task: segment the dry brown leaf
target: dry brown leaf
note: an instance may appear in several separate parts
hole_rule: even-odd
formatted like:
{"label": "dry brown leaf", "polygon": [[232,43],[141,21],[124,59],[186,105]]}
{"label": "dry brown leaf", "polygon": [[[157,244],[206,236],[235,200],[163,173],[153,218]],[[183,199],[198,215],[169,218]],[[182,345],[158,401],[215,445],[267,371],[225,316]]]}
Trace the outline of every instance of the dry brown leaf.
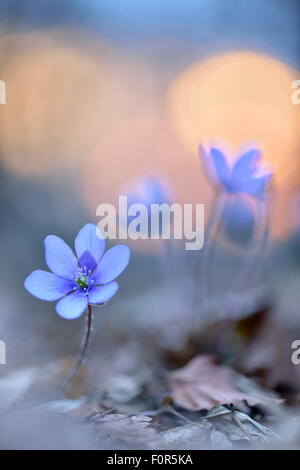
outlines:
{"label": "dry brown leaf", "polygon": [[158,436],[154,428],[150,426],[152,421],[151,417],[144,415],[127,416],[122,414],[107,414],[107,415],[100,417],[94,421],[94,423],[98,429],[103,439],[106,435],[122,443],[127,443],[127,445],[146,445],[148,446],[155,445]]}
{"label": "dry brown leaf", "polygon": [[184,367],[171,372],[169,376],[169,383],[173,400],[178,406],[191,411],[197,411],[203,409],[210,409],[216,405],[229,404],[238,404],[245,400],[252,406],[262,402],[258,398],[239,391],[234,385],[234,371],[228,367],[217,365],[214,359],[209,356],[197,356]]}

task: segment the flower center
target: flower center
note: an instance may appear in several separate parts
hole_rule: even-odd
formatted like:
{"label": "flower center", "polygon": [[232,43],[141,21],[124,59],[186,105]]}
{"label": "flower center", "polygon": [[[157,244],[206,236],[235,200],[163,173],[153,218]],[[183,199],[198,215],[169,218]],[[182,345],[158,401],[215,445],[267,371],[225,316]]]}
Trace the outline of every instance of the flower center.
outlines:
{"label": "flower center", "polygon": [[88,276],[84,274],[80,274],[77,278],[77,282],[78,286],[82,288],[83,289],[87,289],[89,285]]}
{"label": "flower center", "polygon": [[85,292],[85,295],[88,295],[89,289],[93,286],[94,282],[94,281],[91,277],[91,270],[87,270],[86,266],[82,267],[84,268],[79,267],[77,271],[78,272],[74,274],[74,279],[77,285],[77,286],[75,285],[74,288],[76,291],[78,285],[79,288]]}

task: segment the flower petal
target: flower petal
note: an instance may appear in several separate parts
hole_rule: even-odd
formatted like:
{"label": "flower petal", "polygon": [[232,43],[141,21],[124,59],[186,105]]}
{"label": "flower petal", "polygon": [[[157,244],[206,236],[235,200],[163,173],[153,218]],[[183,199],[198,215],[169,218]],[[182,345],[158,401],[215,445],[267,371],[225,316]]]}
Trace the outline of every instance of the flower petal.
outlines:
{"label": "flower petal", "polygon": [[54,301],[60,299],[73,290],[74,286],[73,282],[57,276],[55,274],[40,270],[36,270],[29,275],[26,279],[24,283],[24,287],[29,293],[42,300],[50,301]]}
{"label": "flower petal", "polygon": [[225,156],[224,155],[219,149],[212,147],[210,153],[214,163],[215,169],[219,182],[226,186],[228,182],[230,174],[230,169]]}
{"label": "flower petal", "polygon": [[256,170],[258,161],[260,156],[260,152],[256,149],[252,149],[243,154],[242,156],[238,158],[233,167],[231,175],[231,178],[238,178],[241,176],[251,176]]}
{"label": "flower petal", "polygon": [[89,223],[84,226],[79,232],[75,240],[75,248],[78,258],[86,251],[87,251],[93,256],[97,263],[99,262],[104,252],[105,248],[105,241],[102,234],[100,230],[96,225]]}
{"label": "flower petal", "polygon": [[117,245],[106,252],[97,267],[92,276],[92,278],[96,284],[106,284],[110,282],[119,276],[124,270],[127,266],[129,262],[130,256],[130,249],[125,245]]}
{"label": "flower petal", "polygon": [[59,276],[63,277],[67,279],[72,279],[77,268],[77,260],[71,248],[60,238],[54,235],[50,235],[45,238],[45,257],[46,263],[50,270],[55,274]]}
{"label": "flower petal", "polygon": [[[272,175],[267,175],[262,177],[256,178],[253,177],[248,179],[243,185],[241,191],[242,192],[255,196],[262,197],[265,189],[266,184],[270,181]],[[243,183],[242,181],[241,184]]]}
{"label": "flower petal", "polygon": [[93,256],[87,251],[85,251],[80,257],[78,261],[79,266],[85,271],[88,273],[89,271],[92,272],[96,268],[97,264]]}
{"label": "flower petal", "polygon": [[110,283],[103,286],[96,286],[91,288],[88,295],[88,299],[90,304],[94,305],[106,303],[116,293],[119,287],[117,281],[116,283],[115,281]]}
{"label": "flower petal", "polygon": [[198,149],[199,153],[200,161],[203,165],[206,172],[209,178],[213,183],[214,184],[219,185],[220,183],[219,178],[217,174],[214,162],[211,155],[210,156],[210,151],[209,154],[201,144]]}
{"label": "flower petal", "polygon": [[86,295],[81,291],[75,291],[75,292],[65,297],[57,302],[56,306],[56,310],[59,316],[68,320],[79,318],[84,312],[87,307],[88,303],[88,299]]}

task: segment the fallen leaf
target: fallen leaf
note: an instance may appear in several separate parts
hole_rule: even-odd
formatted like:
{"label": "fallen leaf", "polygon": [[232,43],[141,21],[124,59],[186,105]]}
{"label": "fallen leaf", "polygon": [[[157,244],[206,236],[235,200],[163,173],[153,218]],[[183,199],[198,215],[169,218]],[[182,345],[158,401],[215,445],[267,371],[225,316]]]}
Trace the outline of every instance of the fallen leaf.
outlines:
{"label": "fallen leaf", "polygon": [[261,424],[250,417],[247,414],[240,411],[233,411],[223,406],[220,406],[213,409],[204,417],[213,423],[214,428],[221,432],[231,441],[238,441],[242,440],[251,441],[269,441],[282,439],[280,436],[268,427]]}
{"label": "fallen leaf", "polygon": [[161,436],[165,442],[168,448],[185,449],[222,449],[239,448],[247,446],[256,446],[263,443],[274,444],[280,442],[282,438],[272,430],[249,417],[247,414],[236,410],[234,411],[224,406],[218,406],[213,408],[203,417],[189,424],[168,430],[161,433]]}
{"label": "fallen leaf", "polygon": [[209,437],[209,433],[212,428],[212,424],[205,420],[198,422],[194,424],[188,424],[165,431],[160,434],[166,447],[172,449],[188,450],[195,448],[201,448],[201,449],[210,447]]}
{"label": "fallen leaf", "polygon": [[217,428],[213,427],[210,433],[210,437],[212,449],[223,450],[231,449],[233,446],[233,444],[224,433],[218,430]]}
{"label": "fallen leaf", "polygon": [[128,416],[120,414],[108,414],[93,421],[98,430],[98,437],[106,442],[107,438],[113,439],[114,445],[120,448],[121,445],[130,446],[154,447],[157,446],[157,441],[158,435],[153,427],[150,427],[152,420],[151,416],[141,415]]}
{"label": "fallen leaf", "polygon": [[250,407],[262,402],[264,398],[253,396],[238,389],[234,384],[235,372],[228,367],[217,365],[214,359],[210,356],[197,356],[184,367],[171,372],[169,375],[169,383],[172,398],[177,405],[189,411],[196,411],[204,409],[210,409],[216,405],[231,404],[237,405],[246,400]]}
{"label": "fallen leaf", "polygon": [[107,398],[113,402],[120,403],[126,403],[132,400],[138,396],[142,392],[142,387],[140,382],[138,378],[123,374],[112,377],[105,383],[104,390]]}
{"label": "fallen leaf", "polygon": [[137,425],[141,428],[143,428],[148,427],[151,422],[152,422],[152,418],[146,415],[138,415],[128,416],[120,414],[108,414],[104,416],[99,418],[99,422],[106,423],[115,423],[127,425]]}

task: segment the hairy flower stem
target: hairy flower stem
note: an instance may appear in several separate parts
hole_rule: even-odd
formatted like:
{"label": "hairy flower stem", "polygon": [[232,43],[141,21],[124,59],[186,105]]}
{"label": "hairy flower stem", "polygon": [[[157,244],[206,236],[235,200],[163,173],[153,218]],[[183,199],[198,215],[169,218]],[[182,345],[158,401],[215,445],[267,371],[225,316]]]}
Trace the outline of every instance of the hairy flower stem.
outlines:
{"label": "hairy flower stem", "polygon": [[269,238],[269,227],[268,206],[261,206],[261,204],[257,204],[258,216],[258,220],[262,220],[263,230],[259,240],[254,244],[258,246],[255,251],[251,252],[249,257],[240,271],[236,281],[233,286],[233,290],[238,291],[245,289],[245,287],[255,281],[256,276],[262,264],[263,259],[267,249]]}
{"label": "hairy flower stem", "polygon": [[207,244],[204,248],[204,255],[202,269],[203,267],[203,275],[202,279],[203,285],[203,295],[204,299],[210,299],[212,296],[212,274],[213,256],[215,251],[217,236],[219,232],[223,222],[223,218],[225,210],[226,202],[224,197],[222,194],[218,194],[211,218],[209,222],[207,230],[205,235],[205,239]]}
{"label": "hairy flower stem", "polygon": [[80,350],[76,361],[73,367],[68,374],[59,388],[59,393],[63,393],[68,387],[77,374],[79,370],[85,359],[87,350],[89,345],[92,331],[92,308],[89,304],[86,317],[86,327]]}

